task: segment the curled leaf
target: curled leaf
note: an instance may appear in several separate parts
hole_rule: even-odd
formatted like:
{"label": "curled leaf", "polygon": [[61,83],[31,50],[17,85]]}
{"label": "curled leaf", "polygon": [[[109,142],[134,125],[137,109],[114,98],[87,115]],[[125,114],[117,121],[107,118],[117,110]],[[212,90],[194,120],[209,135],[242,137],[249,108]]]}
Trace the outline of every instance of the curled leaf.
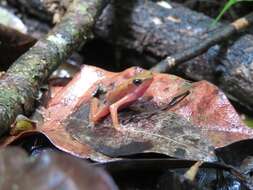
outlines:
{"label": "curled leaf", "polygon": [[15,135],[13,136],[20,134],[21,132],[33,130],[36,128],[36,122],[32,120],[31,120],[25,116],[23,115],[18,115],[14,123],[12,124],[10,132],[10,135]]}
{"label": "curled leaf", "polygon": [[83,160],[73,157],[69,155],[50,151],[44,152],[37,157],[33,159],[29,158],[23,150],[16,148],[9,148],[7,149],[2,149],[0,152],[0,161],[1,165],[0,170],[0,177],[1,181],[0,185],[0,189],[27,189],[46,190],[64,189],[79,190],[116,190],[118,189],[111,178],[106,172],[101,169],[93,167],[89,164]]}

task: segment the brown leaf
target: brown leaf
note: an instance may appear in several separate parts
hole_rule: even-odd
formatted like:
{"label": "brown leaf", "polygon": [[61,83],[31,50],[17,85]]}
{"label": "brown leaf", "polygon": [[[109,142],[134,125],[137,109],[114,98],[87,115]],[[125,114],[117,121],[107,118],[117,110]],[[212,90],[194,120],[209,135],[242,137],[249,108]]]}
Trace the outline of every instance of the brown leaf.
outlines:
{"label": "brown leaf", "polygon": [[20,149],[16,148],[8,148],[0,151],[0,161],[1,165],[0,170],[0,179],[1,177],[0,189],[23,189],[30,190],[28,189],[45,190],[43,189],[51,190],[56,189],[87,190],[116,190],[117,188],[112,180],[103,170],[96,168],[92,167],[84,161],[70,156],[65,154],[53,152],[45,152],[35,159],[31,159],[27,156],[25,152]]}
{"label": "brown leaf", "polygon": [[15,136],[25,131],[30,131],[35,129],[36,127],[36,122],[31,120],[23,115],[18,115],[15,120],[15,121],[11,126],[10,135],[15,135]]}
{"label": "brown leaf", "polygon": [[34,45],[37,40],[34,38],[26,34],[24,34],[14,29],[5,26],[0,24],[0,42],[1,40],[0,49],[0,53],[1,51],[0,58],[0,62],[2,63],[0,69],[6,69],[21,55],[25,52],[33,45]]}
{"label": "brown leaf", "polygon": [[[118,83],[125,79],[126,72],[130,77],[141,70],[137,68],[132,68],[120,73],[116,73],[108,72],[98,68],[90,66],[84,66],[79,74],[65,87],[57,92],[53,99],[49,103],[47,109],[40,109],[44,117],[44,123],[38,126],[38,130],[46,135],[52,143],[60,149],[71,153],[78,156],[98,160],[103,160],[109,158],[99,153],[114,157],[117,156],[143,152],[157,152],[166,154],[170,156],[192,159],[207,159],[211,160],[215,158],[212,152],[214,148],[221,147],[240,140],[252,137],[252,130],[247,128],[241,121],[239,117],[223,93],[215,86],[205,81],[191,83],[173,75],[161,74],[155,73],[153,82],[143,97],[127,109],[120,111],[120,120],[123,125],[120,131],[115,131],[111,126],[110,116],[106,118],[93,128],[88,127],[88,123],[89,104],[92,94],[97,87],[96,81],[105,86],[112,85],[113,82]],[[189,90],[190,94],[168,111],[159,111],[160,108],[165,106],[177,96]]]}
{"label": "brown leaf", "polygon": [[111,125],[111,120],[106,120],[95,127],[87,127],[88,123],[86,119],[81,120],[77,118],[79,117],[81,112],[87,108],[87,104],[80,108],[79,111],[66,120],[67,122],[65,126],[66,130],[76,139],[84,144],[89,144],[97,151],[111,157],[117,157],[140,153],[143,152],[151,152],[160,153],[179,158],[208,160],[210,161],[216,158],[213,153],[214,148],[212,144],[199,128],[193,125],[180,116],[172,112],[162,112],[157,114],[151,115],[147,113],[130,112],[121,114],[122,121],[124,125],[121,130],[115,130]]}

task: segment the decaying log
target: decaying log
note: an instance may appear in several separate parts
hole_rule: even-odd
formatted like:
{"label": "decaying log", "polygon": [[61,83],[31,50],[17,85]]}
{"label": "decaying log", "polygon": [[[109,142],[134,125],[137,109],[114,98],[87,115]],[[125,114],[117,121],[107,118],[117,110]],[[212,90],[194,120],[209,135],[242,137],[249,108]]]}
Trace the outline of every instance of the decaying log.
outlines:
{"label": "decaying log", "polygon": [[[204,15],[185,8],[178,4],[172,3],[170,4],[140,0],[136,1],[131,0],[123,3],[116,3],[112,5],[108,5],[104,10],[97,23],[96,22],[95,33],[99,37],[118,45],[135,50],[141,53],[151,54],[161,59],[169,55],[172,55],[195,44],[204,39],[208,36],[210,31],[222,26],[220,23],[216,28],[209,29],[212,19]],[[216,84],[232,97],[248,108],[252,109],[253,101],[253,79],[252,75],[253,61],[253,36],[247,35],[234,41],[233,45],[226,44],[222,46],[215,46],[211,48],[204,54],[182,64],[176,68],[177,72],[181,72],[188,77],[195,80],[208,80]]]}
{"label": "decaying log", "polygon": [[13,122],[18,114],[26,114],[32,111],[34,107],[34,103],[39,87],[57,66],[65,60],[71,53],[75,49],[92,37],[92,28],[95,21],[95,17],[98,13],[102,6],[102,0],[73,0],[66,14],[60,23],[44,38],[38,41],[28,52],[23,55],[10,67],[5,75],[1,78],[0,89],[0,135],[7,131],[12,122]]}
{"label": "decaying log", "polygon": [[[131,0],[126,2],[107,6],[97,21],[95,29],[95,34],[99,37],[118,45],[120,45],[130,49],[134,49],[141,53],[151,54],[161,59],[167,56],[175,53],[181,50],[191,46],[207,36],[210,24],[211,24],[212,20],[202,14],[192,11],[177,4],[170,4],[166,7],[160,5],[149,1],[145,2],[142,0],[135,1]],[[203,76],[208,77],[209,80],[213,80],[214,76],[215,61],[214,60],[218,52],[217,48],[213,48],[207,59],[206,56],[201,56],[187,64],[187,68],[182,69],[189,76],[193,75],[194,79],[199,80],[203,79]],[[196,66],[198,69],[196,73],[192,71],[196,71]],[[213,28],[214,31],[217,28]],[[208,65],[208,60],[210,60]]]}

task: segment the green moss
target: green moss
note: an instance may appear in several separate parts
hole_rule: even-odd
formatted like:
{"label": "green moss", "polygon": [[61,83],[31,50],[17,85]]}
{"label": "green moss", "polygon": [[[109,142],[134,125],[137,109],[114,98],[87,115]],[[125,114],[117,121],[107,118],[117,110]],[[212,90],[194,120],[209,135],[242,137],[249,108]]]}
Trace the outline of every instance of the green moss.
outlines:
{"label": "green moss", "polygon": [[252,117],[245,115],[245,118],[243,120],[244,123],[249,127],[253,128],[253,117]]}

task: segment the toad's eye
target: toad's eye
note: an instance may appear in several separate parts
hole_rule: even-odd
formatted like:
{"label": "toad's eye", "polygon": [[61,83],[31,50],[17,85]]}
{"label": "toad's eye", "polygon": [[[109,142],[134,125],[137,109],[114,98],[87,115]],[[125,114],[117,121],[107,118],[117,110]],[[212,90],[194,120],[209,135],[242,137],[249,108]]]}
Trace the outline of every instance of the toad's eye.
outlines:
{"label": "toad's eye", "polygon": [[141,84],[142,84],[142,80],[140,79],[135,79],[133,80],[133,84],[135,84],[137,86]]}

